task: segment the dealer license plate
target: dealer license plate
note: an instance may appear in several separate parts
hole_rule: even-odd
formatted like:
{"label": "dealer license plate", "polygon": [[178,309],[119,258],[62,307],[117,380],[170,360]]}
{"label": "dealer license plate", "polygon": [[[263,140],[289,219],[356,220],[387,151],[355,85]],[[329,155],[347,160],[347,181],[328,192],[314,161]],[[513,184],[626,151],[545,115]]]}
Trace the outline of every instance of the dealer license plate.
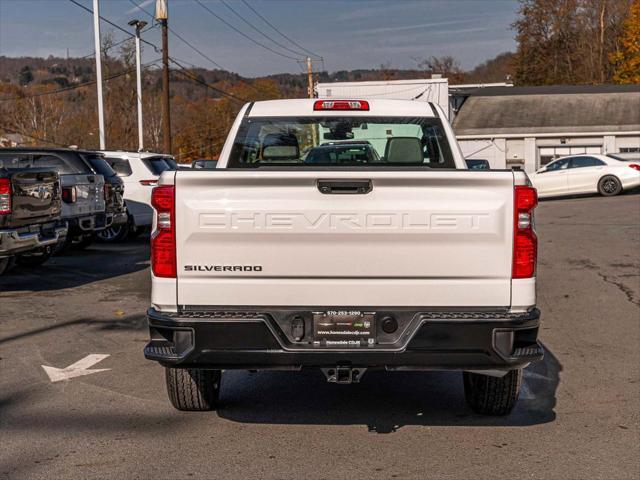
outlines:
{"label": "dealer license plate", "polygon": [[319,347],[350,348],[371,347],[375,346],[376,340],[375,312],[330,310],[322,312],[313,312],[314,338],[314,345]]}

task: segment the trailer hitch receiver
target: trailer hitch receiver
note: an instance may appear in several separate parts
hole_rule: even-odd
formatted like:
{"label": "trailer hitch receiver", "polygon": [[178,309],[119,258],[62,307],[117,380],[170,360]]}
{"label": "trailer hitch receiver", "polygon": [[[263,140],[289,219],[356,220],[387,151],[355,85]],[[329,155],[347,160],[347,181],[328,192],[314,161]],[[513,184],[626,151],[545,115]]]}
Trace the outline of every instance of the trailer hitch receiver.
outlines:
{"label": "trailer hitch receiver", "polygon": [[326,378],[329,383],[347,384],[358,383],[365,372],[367,368],[362,368],[347,366],[337,366],[330,368],[323,368],[321,369]]}

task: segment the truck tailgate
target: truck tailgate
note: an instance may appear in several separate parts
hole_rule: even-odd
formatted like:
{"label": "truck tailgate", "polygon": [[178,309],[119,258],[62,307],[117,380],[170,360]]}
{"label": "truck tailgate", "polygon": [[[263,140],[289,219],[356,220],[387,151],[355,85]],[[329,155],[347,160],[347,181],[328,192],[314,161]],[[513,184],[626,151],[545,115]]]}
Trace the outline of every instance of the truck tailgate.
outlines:
{"label": "truck tailgate", "polygon": [[[326,306],[505,307],[510,305],[513,231],[513,176],[512,172],[375,170],[325,171],[253,171],[220,170],[176,173],[177,303],[189,306]],[[370,193],[349,194],[321,193],[318,182],[324,180],[335,182],[371,180]]]}
{"label": "truck tailgate", "polygon": [[63,203],[63,216],[66,218],[93,214],[106,211],[105,210],[104,179],[102,175],[92,174],[65,174],[60,176],[62,187],[75,187],[76,191],[76,202],[72,204]]}
{"label": "truck tailgate", "polygon": [[9,217],[7,226],[15,227],[57,220],[60,215],[61,207],[61,194],[58,174],[54,170],[34,169],[8,169],[13,193],[12,198],[13,207],[11,216]]}

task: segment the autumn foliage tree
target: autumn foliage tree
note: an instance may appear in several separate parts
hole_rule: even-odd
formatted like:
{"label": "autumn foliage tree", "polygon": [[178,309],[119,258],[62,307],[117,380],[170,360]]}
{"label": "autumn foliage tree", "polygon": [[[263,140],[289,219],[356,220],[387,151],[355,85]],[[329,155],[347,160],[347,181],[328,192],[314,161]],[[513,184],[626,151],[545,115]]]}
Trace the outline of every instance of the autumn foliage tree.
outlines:
{"label": "autumn foliage tree", "polygon": [[616,83],[625,84],[640,84],[640,0],[634,0],[629,9],[629,15],[623,26],[623,31],[619,39],[619,44],[618,49],[609,56],[610,60],[614,67],[614,72],[613,79]]}
{"label": "autumn foliage tree", "polygon": [[525,85],[568,84],[598,84],[613,81],[614,67],[610,60],[610,55],[618,49],[618,42],[628,16],[631,0],[520,0],[519,17],[513,25],[515,30],[518,48],[515,60],[515,83]]}
{"label": "autumn foliage tree", "polygon": [[[188,162],[196,158],[217,158],[237,113],[246,101],[280,98],[282,94],[276,82],[270,78],[246,80],[225,72],[214,72],[196,69],[187,71],[177,70],[171,72],[171,93],[173,152],[179,161]],[[33,144],[59,146],[76,145],[81,148],[99,149],[96,105],[97,101],[95,81],[77,78],[78,83],[62,88],[54,82],[45,84],[32,82],[27,86],[0,82],[0,132],[19,133]],[[106,36],[102,49],[103,61],[106,144],[108,149],[138,150],[135,62],[133,45],[128,41],[115,52],[110,36]],[[162,137],[161,83],[158,70],[149,65],[143,72],[143,118],[145,150],[162,151]],[[47,69],[34,67],[32,76],[43,77]],[[64,70],[74,72],[75,68],[55,66],[47,70]],[[24,77],[22,68],[19,79]],[[210,80],[216,76],[222,80]]]}

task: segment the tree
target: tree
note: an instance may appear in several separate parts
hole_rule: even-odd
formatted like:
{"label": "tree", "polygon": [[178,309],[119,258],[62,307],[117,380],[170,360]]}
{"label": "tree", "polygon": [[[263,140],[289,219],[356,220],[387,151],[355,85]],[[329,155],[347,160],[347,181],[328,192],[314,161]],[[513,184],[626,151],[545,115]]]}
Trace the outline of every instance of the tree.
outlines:
{"label": "tree", "polygon": [[33,81],[33,75],[30,65],[25,65],[27,66],[22,67],[19,73],[19,81],[20,85],[24,86],[27,85]]}
{"label": "tree", "polygon": [[451,56],[443,56],[439,57],[433,56],[425,58],[415,58],[412,60],[416,61],[418,67],[433,74],[440,74],[444,77],[449,79],[449,82],[453,84],[458,83],[462,83],[465,79],[465,74],[462,70],[458,60]]}
{"label": "tree", "polygon": [[614,67],[614,72],[613,79],[616,83],[625,84],[636,84],[640,83],[640,0],[635,0],[631,5],[629,9],[629,15],[623,26],[623,32],[619,39],[619,48],[614,52],[610,54],[609,58]]}
{"label": "tree", "polygon": [[578,0],[521,0],[520,16],[513,26],[516,31],[516,39],[518,46],[514,79],[517,84],[541,85],[559,83],[576,83],[574,67],[579,61],[577,54],[571,44],[577,38],[577,14]]}
{"label": "tree", "polygon": [[618,48],[618,42],[631,0],[520,0],[519,17],[512,26],[515,31],[518,48],[515,60],[515,83],[523,85],[568,84],[598,84],[612,81],[613,69],[608,59],[610,54]]}
{"label": "tree", "polygon": [[466,73],[466,77],[465,81],[472,83],[504,82],[508,80],[513,76],[514,68],[514,60],[515,54],[511,52],[506,52],[500,54],[493,58],[489,59],[475,67],[474,69]]}

